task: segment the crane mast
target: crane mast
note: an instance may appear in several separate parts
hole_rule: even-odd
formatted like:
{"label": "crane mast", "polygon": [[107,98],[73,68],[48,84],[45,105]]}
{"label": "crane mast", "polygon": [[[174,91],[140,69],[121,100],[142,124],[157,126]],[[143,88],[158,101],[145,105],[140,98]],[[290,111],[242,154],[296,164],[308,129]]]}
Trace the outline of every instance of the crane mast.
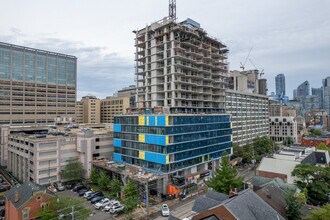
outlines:
{"label": "crane mast", "polygon": [[174,21],[176,18],[176,0],[169,0],[169,17],[173,19]]}

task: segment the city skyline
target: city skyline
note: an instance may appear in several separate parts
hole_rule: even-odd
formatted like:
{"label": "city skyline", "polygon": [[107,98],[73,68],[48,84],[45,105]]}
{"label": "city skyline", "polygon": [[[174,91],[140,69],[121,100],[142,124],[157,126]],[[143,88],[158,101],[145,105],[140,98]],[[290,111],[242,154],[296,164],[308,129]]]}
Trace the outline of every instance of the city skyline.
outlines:
{"label": "city skyline", "polygon": [[[110,95],[123,87],[134,84],[134,35],[131,31],[145,27],[146,21],[151,22],[164,17],[168,15],[168,0],[161,1],[156,5],[151,4],[150,0],[142,1],[125,1],[126,4],[102,1],[98,4],[92,4],[86,1],[79,1],[68,2],[60,1],[48,3],[37,1],[27,3],[14,1],[6,2],[2,4],[8,9],[1,14],[1,28],[0,41],[24,46],[70,54],[78,57],[78,98],[88,94],[93,94],[100,98]],[[312,88],[319,88],[322,84],[322,79],[330,75],[328,71],[330,65],[326,59],[330,54],[330,25],[328,21],[330,16],[327,12],[330,7],[330,3],[322,1],[316,1],[312,5],[307,1],[259,1],[249,2],[237,1],[237,3],[208,1],[202,4],[197,1],[177,1],[177,13],[178,21],[182,21],[189,17],[199,22],[208,33],[224,42],[230,50],[229,54],[230,70],[239,69],[240,62],[245,59],[251,47],[253,47],[250,57],[259,69],[264,69],[266,75],[262,76],[268,80],[268,92],[276,91],[274,77],[279,73],[284,72],[286,77],[287,93],[292,98],[292,90],[298,86],[297,78],[308,80]],[[248,60],[246,69],[255,68]],[[129,4],[133,9],[125,7]],[[307,16],[309,21],[304,21]],[[149,13],[140,13],[144,11]]]}

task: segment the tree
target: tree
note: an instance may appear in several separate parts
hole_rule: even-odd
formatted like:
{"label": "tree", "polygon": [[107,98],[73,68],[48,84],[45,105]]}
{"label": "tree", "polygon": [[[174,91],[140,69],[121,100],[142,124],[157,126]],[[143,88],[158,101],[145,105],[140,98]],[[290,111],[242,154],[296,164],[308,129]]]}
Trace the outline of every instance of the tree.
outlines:
{"label": "tree", "polygon": [[306,188],[308,192],[308,197],[315,201],[316,201],[321,204],[323,204],[328,201],[327,193],[330,193],[330,167],[324,167],[314,166],[310,164],[298,164],[292,172],[292,176],[294,176],[298,178],[296,182],[297,186],[301,189],[302,189]]}
{"label": "tree", "polygon": [[67,165],[65,166],[64,170],[61,171],[60,174],[62,178],[63,179],[67,181],[72,181],[76,182],[80,181],[84,178],[85,174],[85,171],[81,162],[77,160],[69,160]]}
{"label": "tree", "polygon": [[330,155],[330,149],[326,144],[321,142],[317,147],[317,150],[328,150]]}
{"label": "tree", "polygon": [[235,155],[242,158],[243,163],[247,163],[251,162],[252,159],[254,159],[253,156],[253,146],[251,145],[245,145],[241,147],[237,145],[234,145],[233,147],[233,151]]}
{"label": "tree", "polygon": [[296,193],[292,192],[285,198],[287,205],[287,211],[286,213],[289,220],[297,220],[301,219],[301,216],[300,209],[306,202],[306,198],[304,194],[305,193]]}
{"label": "tree", "polygon": [[260,161],[263,156],[272,152],[276,151],[278,148],[278,147],[273,140],[272,140],[266,136],[261,136],[263,137],[258,137],[254,139],[253,143],[253,147],[255,155],[255,159],[258,161]]}
{"label": "tree", "polygon": [[92,183],[97,184],[97,181],[99,177],[99,173],[97,169],[93,167],[92,169],[91,169],[90,180]]}
{"label": "tree", "polygon": [[283,145],[287,146],[291,146],[293,144],[293,140],[292,137],[286,137],[283,141]]}
{"label": "tree", "polygon": [[124,211],[126,214],[130,214],[137,206],[138,202],[139,204],[138,190],[132,180],[128,179],[127,183],[126,184],[122,189],[124,197],[124,203],[123,201],[124,207]]}
{"label": "tree", "polygon": [[122,185],[120,180],[116,178],[117,179],[115,179],[110,182],[110,186],[111,190],[110,192],[110,196],[114,198],[114,197],[118,197],[119,192],[120,194],[121,189],[121,185]]}
{"label": "tree", "polygon": [[110,178],[108,174],[105,171],[101,170],[103,171],[99,171],[99,173],[97,183],[101,190],[107,190],[109,186],[110,182]]}
{"label": "tree", "polygon": [[318,209],[316,209],[312,211],[311,212],[307,217],[307,220],[326,220],[330,219],[330,204],[326,204],[328,205],[325,205]]}
{"label": "tree", "polygon": [[243,177],[238,177],[238,173],[236,169],[231,166],[229,157],[228,155],[224,155],[223,157],[222,155],[220,167],[217,168],[213,177],[207,182],[207,186],[218,192],[226,194],[228,194],[231,188],[238,188],[242,186]]}
{"label": "tree", "polygon": [[312,129],[310,133],[312,134],[309,134],[313,137],[316,137],[322,135],[322,131],[318,129]]}

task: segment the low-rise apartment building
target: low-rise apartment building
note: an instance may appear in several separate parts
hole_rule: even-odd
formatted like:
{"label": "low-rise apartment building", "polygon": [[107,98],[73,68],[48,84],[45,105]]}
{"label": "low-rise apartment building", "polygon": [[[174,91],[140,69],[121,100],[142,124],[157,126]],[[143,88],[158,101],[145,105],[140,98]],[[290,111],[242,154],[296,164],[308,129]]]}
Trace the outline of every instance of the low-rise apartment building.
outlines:
{"label": "low-rise apartment building", "polygon": [[32,181],[42,185],[62,180],[59,174],[62,169],[64,169],[69,160],[80,160],[86,172],[86,178],[90,175],[91,165],[92,159],[104,158],[111,159],[113,154],[112,129],[108,126],[99,124],[98,126],[93,128],[88,126],[64,132],[56,130],[45,130],[40,132],[40,130],[18,131],[10,134],[8,141],[8,164],[7,169],[21,182]]}
{"label": "low-rise apartment building", "polygon": [[269,117],[269,137],[276,142],[284,142],[282,141],[286,139],[284,138],[292,138],[293,142],[297,143],[298,140],[297,123],[294,117]]}

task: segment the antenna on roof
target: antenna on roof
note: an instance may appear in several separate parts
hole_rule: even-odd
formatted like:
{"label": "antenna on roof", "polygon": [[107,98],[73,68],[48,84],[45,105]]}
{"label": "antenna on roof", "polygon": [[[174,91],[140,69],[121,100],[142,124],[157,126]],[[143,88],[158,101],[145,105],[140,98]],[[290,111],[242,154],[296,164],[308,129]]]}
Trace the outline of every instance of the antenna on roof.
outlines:
{"label": "antenna on roof", "polygon": [[169,17],[174,20],[176,19],[176,0],[169,0]]}

